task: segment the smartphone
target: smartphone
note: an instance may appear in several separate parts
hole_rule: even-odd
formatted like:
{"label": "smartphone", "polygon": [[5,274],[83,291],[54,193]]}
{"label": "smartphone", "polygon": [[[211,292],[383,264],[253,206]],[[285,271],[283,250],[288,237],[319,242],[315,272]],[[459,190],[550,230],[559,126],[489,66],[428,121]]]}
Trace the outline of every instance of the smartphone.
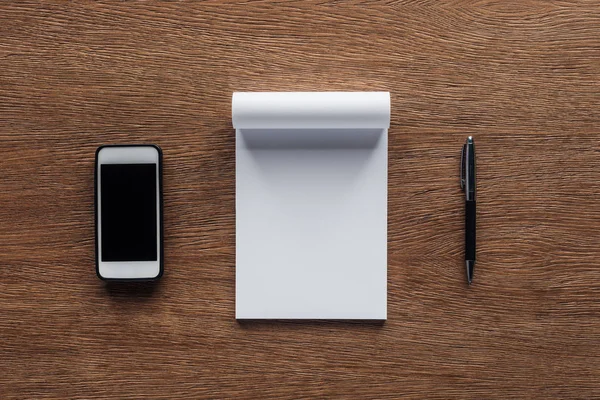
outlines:
{"label": "smartphone", "polygon": [[163,274],[163,229],[162,206],[162,151],[157,145],[104,145],[97,148],[95,160],[96,271],[99,278],[105,280],[158,280]]}

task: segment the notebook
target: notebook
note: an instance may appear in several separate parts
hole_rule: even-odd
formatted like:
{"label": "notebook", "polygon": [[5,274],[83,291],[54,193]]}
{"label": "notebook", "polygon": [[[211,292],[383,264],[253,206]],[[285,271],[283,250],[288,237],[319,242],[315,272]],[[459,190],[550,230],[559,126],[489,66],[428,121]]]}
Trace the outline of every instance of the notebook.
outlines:
{"label": "notebook", "polygon": [[273,92],[233,93],[232,117],[236,138],[236,319],[365,319],[384,320],[387,316],[387,131],[390,119],[390,95],[386,92]]}

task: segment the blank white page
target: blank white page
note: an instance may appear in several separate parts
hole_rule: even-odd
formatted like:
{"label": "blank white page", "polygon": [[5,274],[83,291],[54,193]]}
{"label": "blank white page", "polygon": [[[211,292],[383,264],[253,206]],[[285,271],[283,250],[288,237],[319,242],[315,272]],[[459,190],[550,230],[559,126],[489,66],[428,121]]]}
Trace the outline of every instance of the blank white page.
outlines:
{"label": "blank white page", "polygon": [[389,93],[378,92],[326,93],[234,93],[232,114],[236,135],[236,319],[386,319],[387,277],[387,129],[389,125],[390,107]]}

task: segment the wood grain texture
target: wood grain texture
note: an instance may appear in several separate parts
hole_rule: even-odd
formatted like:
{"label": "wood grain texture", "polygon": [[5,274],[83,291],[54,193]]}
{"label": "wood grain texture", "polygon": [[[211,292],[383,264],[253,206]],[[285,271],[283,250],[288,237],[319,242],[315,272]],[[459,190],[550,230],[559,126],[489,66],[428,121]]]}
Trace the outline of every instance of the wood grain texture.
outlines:
{"label": "wood grain texture", "polygon": [[[600,3],[596,1],[416,1],[344,2],[62,3],[2,2],[0,14],[0,398],[347,398],[600,398]],[[233,91],[387,90],[393,94],[389,157],[388,321],[381,325],[351,322],[236,322],[234,316],[235,230],[234,134],[230,119],[230,96]],[[94,274],[93,164],[95,147],[105,143],[149,143],[159,144],[164,150],[165,275],[159,285],[104,285]],[[459,149],[467,135],[475,135],[478,155],[478,260],[473,287],[466,287],[463,260],[463,197],[458,186]]]}

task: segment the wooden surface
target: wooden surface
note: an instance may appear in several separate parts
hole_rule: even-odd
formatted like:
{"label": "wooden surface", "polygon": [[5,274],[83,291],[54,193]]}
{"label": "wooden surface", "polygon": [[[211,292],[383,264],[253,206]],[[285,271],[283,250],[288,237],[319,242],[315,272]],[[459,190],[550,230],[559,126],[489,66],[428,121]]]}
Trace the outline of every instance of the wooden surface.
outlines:
{"label": "wooden surface", "polygon": [[[426,1],[313,3],[122,3],[45,4],[4,2],[0,7],[0,398],[399,398],[600,398],[600,4],[596,1]],[[386,90],[392,93],[389,159],[388,319],[383,325],[352,322],[236,322],[234,318],[235,229],[234,135],[229,114],[232,91]],[[165,254],[166,273],[159,285],[105,286],[94,274],[93,164],[95,147],[105,143],[156,143],[164,149]],[[463,259],[463,196],[458,185],[459,150],[467,135],[474,135],[478,154],[478,260],[473,287],[466,287]]]}

